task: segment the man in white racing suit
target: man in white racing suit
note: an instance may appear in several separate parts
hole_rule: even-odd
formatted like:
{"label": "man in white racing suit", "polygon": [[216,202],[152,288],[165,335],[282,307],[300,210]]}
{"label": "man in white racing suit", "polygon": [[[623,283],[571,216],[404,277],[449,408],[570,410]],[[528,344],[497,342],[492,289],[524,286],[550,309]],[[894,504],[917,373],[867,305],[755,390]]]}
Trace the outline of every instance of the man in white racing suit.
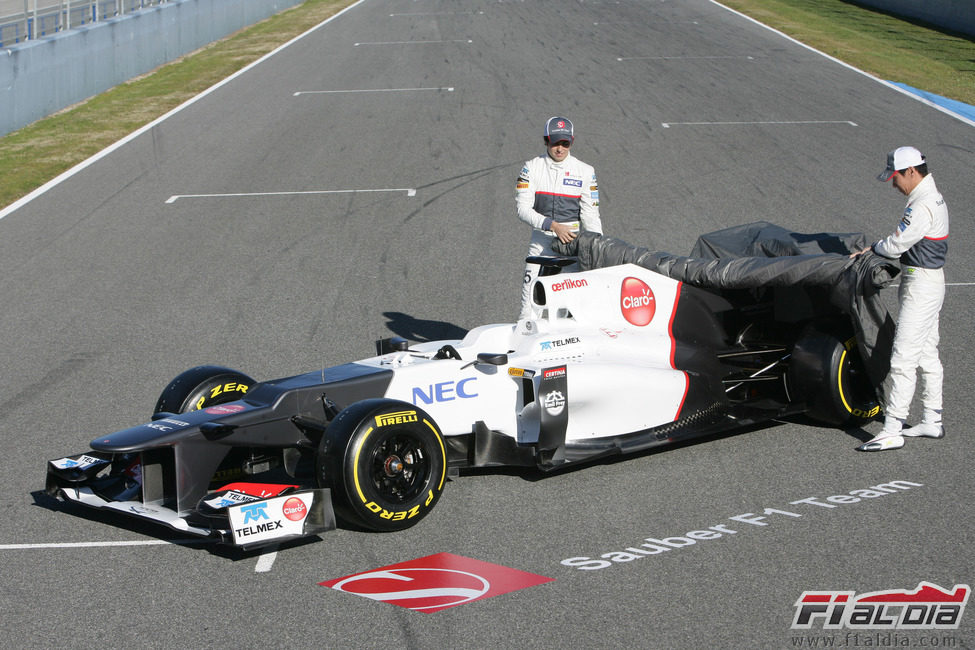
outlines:
{"label": "man in white racing suit", "polygon": [[[573,124],[566,118],[555,116],[546,121],[544,136],[547,153],[527,161],[518,176],[516,187],[516,201],[518,217],[533,228],[527,256],[556,255],[551,246],[556,238],[566,243],[572,241],[580,230],[603,234],[599,211],[598,186],[594,168],[571,155],[569,150],[574,140]],[[520,319],[530,316],[531,288],[540,270],[539,264],[527,264],[524,272]]]}
{"label": "man in white racing suit", "polygon": [[[915,147],[901,147],[888,154],[887,166],[877,179],[885,182],[892,179],[893,187],[908,197],[902,218],[894,232],[867,249],[890,259],[899,259],[902,270],[898,294],[899,310],[888,376],[884,384],[885,421],[882,432],[858,448],[864,451],[879,451],[904,447],[904,436],[942,438],[945,432],[942,420],[942,397],[943,369],[939,356],[939,314],[945,295],[944,267],[948,247],[949,215],[945,202],[928,170],[925,157]],[[914,395],[918,368],[921,372],[923,413],[921,423],[905,429],[904,425]]]}

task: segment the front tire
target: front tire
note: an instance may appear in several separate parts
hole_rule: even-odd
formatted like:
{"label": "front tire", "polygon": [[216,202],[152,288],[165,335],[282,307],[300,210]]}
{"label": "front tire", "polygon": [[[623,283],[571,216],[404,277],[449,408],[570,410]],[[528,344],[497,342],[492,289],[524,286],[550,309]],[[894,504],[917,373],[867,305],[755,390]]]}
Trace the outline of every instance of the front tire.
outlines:
{"label": "front tire", "polygon": [[336,513],[348,522],[376,531],[396,531],[412,527],[430,512],[441,496],[446,480],[446,450],[443,436],[430,416],[412,404],[386,399],[369,399],[355,404],[343,410],[330,424],[320,444],[317,465],[319,486],[331,488]]}
{"label": "front tire", "polygon": [[174,378],[162,392],[157,402],[154,413],[166,412],[179,414],[241,399],[256,382],[248,376],[238,371],[219,366],[204,365],[189,369]]}
{"label": "front tire", "polygon": [[807,408],[806,414],[811,418],[824,423],[842,427],[855,427],[866,423],[878,415],[881,410],[876,391],[870,380],[859,354],[855,337],[841,337],[822,327],[810,326],[802,333],[794,347],[787,378],[790,393],[794,399],[805,399]]}

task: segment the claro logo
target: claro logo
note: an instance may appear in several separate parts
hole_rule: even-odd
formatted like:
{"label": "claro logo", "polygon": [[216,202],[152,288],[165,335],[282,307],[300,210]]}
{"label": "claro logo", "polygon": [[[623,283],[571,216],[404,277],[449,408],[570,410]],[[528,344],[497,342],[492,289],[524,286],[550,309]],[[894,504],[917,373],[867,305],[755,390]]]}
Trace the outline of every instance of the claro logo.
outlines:
{"label": "claro logo", "polygon": [[655,297],[649,286],[642,280],[632,277],[628,277],[623,280],[621,288],[621,312],[625,319],[630,323],[637,326],[645,326],[650,323],[654,316],[656,307]]}

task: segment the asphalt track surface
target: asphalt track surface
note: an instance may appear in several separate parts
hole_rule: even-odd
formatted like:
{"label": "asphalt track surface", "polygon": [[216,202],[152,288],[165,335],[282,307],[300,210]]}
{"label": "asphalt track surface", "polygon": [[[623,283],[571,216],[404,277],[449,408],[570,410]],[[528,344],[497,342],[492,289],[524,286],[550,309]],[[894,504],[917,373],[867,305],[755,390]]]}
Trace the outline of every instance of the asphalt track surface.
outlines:
{"label": "asphalt track surface", "polygon": [[[964,613],[956,630],[790,630],[802,591],[911,591],[925,581],[947,589],[974,581],[971,431],[973,242],[975,130],[969,125],[706,0],[603,2],[364,1],[12,210],[0,214],[0,276],[3,288],[0,429],[5,448],[0,506],[0,617],[7,647],[95,646],[186,647],[511,647],[784,648],[832,639],[836,646],[973,647],[975,612]],[[371,355],[373,339],[395,333],[417,340],[450,338],[473,326],[515,318],[527,231],[514,217],[514,180],[524,159],[542,153],[540,127],[554,113],[570,115],[578,129],[574,153],[599,171],[605,231],[635,243],[686,255],[699,233],[763,219],[805,232],[860,231],[879,237],[895,225],[904,197],[875,180],[888,150],[909,142],[925,151],[954,221],[940,346],[946,366],[946,439],[912,440],[900,451],[865,455],[853,449],[879,427],[845,432],[794,421],[548,476],[530,472],[476,472],[451,482],[433,513],[410,531],[382,535],[339,529],[313,542],[251,554],[225,553],[155,528],[67,508],[42,494],[46,460],[83,451],[94,436],[145,421],[162,386],[183,369],[205,362],[224,363],[264,380]],[[320,582],[444,552],[552,578],[548,582],[430,614],[319,587]],[[643,543],[648,537],[671,542],[668,550],[591,571],[562,564],[567,558],[595,558]],[[826,499],[894,481],[908,482],[855,498]],[[680,546],[687,533],[710,528],[723,534]]]}

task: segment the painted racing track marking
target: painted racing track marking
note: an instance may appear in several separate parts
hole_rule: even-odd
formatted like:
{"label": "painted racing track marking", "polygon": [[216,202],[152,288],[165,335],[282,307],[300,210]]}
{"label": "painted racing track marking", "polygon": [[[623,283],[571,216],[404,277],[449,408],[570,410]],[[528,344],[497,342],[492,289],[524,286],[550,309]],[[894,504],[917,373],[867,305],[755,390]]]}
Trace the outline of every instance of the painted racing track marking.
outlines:
{"label": "painted racing track marking", "polygon": [[411,41],[370,42],[356,42],[353,47],[358,47],[362,45],[402,45],[425,44],[461,43],[465,43],[469,44],[473,42],[472,39],[453,39],[449,40]]}
{"label": "painted racing track marking", "polygon": [[455,87],[417,87],[415,88],[391,88],[369,89],[356,89],[324,90],[298,91],[292,94],[296,97],[301,95],[324,94],[362,93],[383,92],[401,92],[424,91],[440,91],[453,92]]}
{"label": "painted racing track marking", "polygon": [[843,124],[853,126],[859,126],[855,122],[847,120],[829,121],[807,120],[801,121],[711,121],[689,122],[665,122],[661,123],[663,128],[667,128],[684,125],[691,126],[700,125],[707,126],[750,125],[809,125],[832,124]]}
{"label": "painted racing track marking", "polygon": [[181,199],[202,198],[227,198],[281,196],[308,195],[342,194],[390,192],[406,192],[408,197],[416,196],[416,188],[384,188],[382,189],[353,189],[331,190],[289,191],[256,192],[250,193],[222,193],[200,194],[173,195],[166,200],[165,204],[171,204]]}
{"label": "painted racing track marking", "polygon": [[[199,539],[180,539],[176,540],[142,540],[120,541],[82,542],[41,543],[4,544],[0,544],[0,551],[17,550],[92,548],[148,546],[208,544],[213,540]],[[277,556],[278,546],[269,546],[258,558],[254,571],[259,573],[269,572],[272,568]]]}
{"label": "painted racing track marking", "polygon": [[174,544],[179,545],[197,544],[207,542],[208,540],[187,539],[183,540],[160,540],[88,542],[59,543],[9,544],[0,544],[0,551],[5,550],[57,549],[75,548],[113,547],[136,546],[148,546]]}

